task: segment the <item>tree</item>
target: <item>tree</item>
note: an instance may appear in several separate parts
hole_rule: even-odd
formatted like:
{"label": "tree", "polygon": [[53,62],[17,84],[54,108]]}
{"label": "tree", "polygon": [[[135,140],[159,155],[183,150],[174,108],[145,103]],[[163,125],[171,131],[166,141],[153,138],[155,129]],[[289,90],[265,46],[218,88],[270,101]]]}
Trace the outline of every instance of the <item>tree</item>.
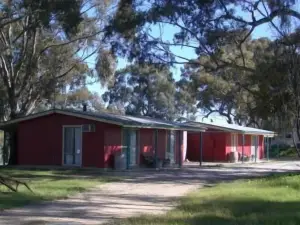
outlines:
{"label": "tree", "polygon": [[[191,59],[181,54],[176,54],[171,50],[174,46],[193,49],[197,55],[211,55],[217,53],[221,45],[232,43],[239,49],[257,27],[263,24],[270,24],[280,35],[279,25],[290,25],[288,22],[294,19],[299,25],[300,14],[295,7],[297,0],[283,0],[279,1],[267,0],[255,0],[251,1],[237,0],[199,0],[201,1],[187,0],[180,1],[174,0],[153,0],[145,2],[138,0],[119,0],[118,9],[115,14],[106,30],[109,37],[116,35],[112,48],[117,54],[125,55],[130,59],[137,59],[143,61],[166,63],[169,64],[190,62]],[[176,31],[172,40],[163,38],[163,33],[164,26],[173,27]],[[158,36],[154,36],[151,29],[153,25],[159,26],[161,31]],[[280,20],[281,24],[277,25],[276,20]],[[213,59],[218,61],[217,56]]]}
{"label": "tree", "polygon": [[42,0],[38,1],[6,1],[0,4],[1,13],[0,28],[1,35],[0,42],[1,49],[0,58],[0,84],[5,94],[2,99],[5,110],[5,119],[11,119],[28,114],[44,99],[52,98],[54,93],[60,90],[66,85],[73,86],[81,86],[90,74],[89,69],[85,61],[88,57],[97,52],[100,48],[92,49],[95,43],[99,44],[99,36],[103,30],[103,26],[97,27],[103,18],[99,18],[99,12],[96,17],[90,15],[89,9],[96,10],[108,5],[109,1],[75,1],[77,2],[50,0],[49,1]]}
{"label": "tree", "polygon": [[104,101],[108,103],[110,106],[118,104],[123,105],[126,114],[133,115],[140,115],[170,120],[174,120],[176,118],[177,114],[175,103],[175,95],[176,89],[175,82],[168,67],[157,67],[146,64],[136,64],[128,66],[128,67],[117,72],[115,76],[115,80],[113,85],[109,87],[107,92],[103,94]]}
{"label": "tree", "polygon": [[[106,21],[107,13],[114,1],[91,0],[73,1],[47,0],[29,0],[7,1],[0,2],[0,90],[1,116],[0,120],[14,119],[31,113],[46,102],[51,103],[57,94],[67,87],[71,89],[82,86],[91,78],[95,78],[95,73],[92,73],[86,62],[89,57],[105,47],[105,43],[101,41],[102,35]],[[9,140],[11,151],[10,163],[13,164],[15,160],[15,156],[13,152],[14,133],[12,132],[6,136]]]}
{"label": "tree", "polygon": [[[293,0],[284,0],[280,1],[264,0],[245,1],[239,0],[218,0],[210,1],[202,0],[198,1],[190,0],[179,1],[153,0],[146,4],[142,1],[136,0],[121,0],[116,12],[106,30],[106,35],[110,38],[114,37],[112,44],[112,53],[126,57],[130,60],[170,65],[179,64],[184,64],[186,69],[183,83],[190,83],[191,88],[202,88],[200,92],[196,90],[193,95],[198,103],[198,107],[205,111],[209,114],[215,112],[225,116],[230,123],[235,122],[258,126],[262,125],[264,120],[271,119],[277,99],[273,98],[274,102],[267,101],[271,92],[260,84],[256,74],[260,74],[256,67],[260,62],[255,59],[265,52],[250,49],[256,44],[251,42],[251,35],[261,24],[269,24],[277,33],[280,39],[283,35],[283,28],[289,28],[289,33],[299,26],[300,14],[296,7],[297,1]],[[194,59],[182,54],[178,51],[173,50],[180,47],[192,49],[198,57]],[[164,38],[164,28],[171,28],[175,31],[173,38]],[[160,29],[157,36],[151,31],[154,25]],[[188,71],[187,67],[192,69],[191,77],[185,77]],[[260,45],[268,44],[269,41],[261,41]],[[262,104],[262,98],[268,103]],[[262,50],[268,46],[261,46]]]}
{"label": "tree", "polygon": [[196,92],[191,89],[191,80],[188,78],[190,77],[182,76],[180,80],[176,82],[175,104],[176,108],[176,112],[180,115],[190,120],[194,120],[196,119],[195,115],[197,111],[197,107],[195,106],[197,105]]}
{"label": "tree", "polygon": [[300,156],[300,151],[297,146],[297,143],[300,139],[300,83],[299,62],[300,64],[299,45],[300,47],[299,37],[300,31],[296,30],[295,32],[284,36],[280,39],[275,41],[271,47],[273,50],[273,54],[266,58],[260,67],[261,75],[266,79],[260,79],[261,86],[265,92],[269,92],[270,97],[267,104],[272,106],[273,112],[278,118],[279,122],[279,129],[282,129],[282,125],[289,130],[295,130],[297,135],[296,136],[292,135],[299,158]]}
{"label": "tree", "polygon": [[[190,93],[194,93],[193,95],[197,102],[197,107],[206,113],[206,118],[213,113],[218,113],[226,118],[228,123],[234,123],[259,126],[260,121],[257,109],[260,106],[256,100],[260,100],[262,94],[256,86],[259,80],[254,81],[254,77],[258,74],[257,65],[265,54],[265,51],[272,41],[263,38],[256,40],[248,40],[243,47],[243,58],[241,52],[233,45],[226,45],[220,46],[220,50],[218,54],[219,61],[223,61],[223,64],[218,64],[214,61],[213,56],[207,55],[200,56],[195,62],[199,61],[199,64],[186,64],[182,72],[184,80],[188,82]],[[229,63],[234,63],[234,67],[224,66]],[[240,69],[244,64],[248,70]]]}
{"label": "tree", "polygon": [[[63,93],[62,93],[56,96],[55,104],[55,108],[64,109],[84,110],[83,109],[83,105],[86,105],[88,111],[97,112],[113,112],[117,113],[119,111],[111,109],[107,109],[107,108],[101,97],[97,92],[93,92],[89,91],[87,87],[82,87],[77,89]],[[51,104],[50,107],[54,107]]]}

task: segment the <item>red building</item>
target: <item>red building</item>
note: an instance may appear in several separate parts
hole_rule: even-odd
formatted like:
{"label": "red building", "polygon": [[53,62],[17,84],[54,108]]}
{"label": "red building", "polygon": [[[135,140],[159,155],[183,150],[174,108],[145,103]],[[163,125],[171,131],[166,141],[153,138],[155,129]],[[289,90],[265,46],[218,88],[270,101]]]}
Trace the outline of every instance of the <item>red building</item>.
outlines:
{"label": "red building", "polygon": [[186,158],[190,161],[200,161],[201,157],[201,143],[202,145],[202,161],[214,162],[229,161],[229,154],[232,152],[238,152],[239,158],[243,155],[250,160],[254,161],[262,159],[266,157],[264,148],[265,144],[265,137],[274,137],[274,132],[270,131],[247,127],[230,124],[204,123],[196,122],[189,122],[185,124],[196,126],[197,125],[207,127],[206,131],[202,135],[202,144],[201,141],[201,134],[197,132],[188,132],[187,137],[187,147]]}
{"label": "red building", "polygon": [[196,127],[144,117],[137,117],[111,114],[107,113],[96,113],[54,109],[20,118],[6,122],[0,125],[0,129],[13,134],[15,142],[14,150],[15,152],[15,164],[20,165],[38,165],[61,166],[95,167],[100,168],[110,168],[114,167],[115,154],[123,152],[126,156],[126,167],[128,168],[145,165],[152,157],[156,162],[168,159],[170,164],[181,164],[183,158],[182,153],[183,142],[182,139],[184,130],[200,132],[205,130],[201,127]]}

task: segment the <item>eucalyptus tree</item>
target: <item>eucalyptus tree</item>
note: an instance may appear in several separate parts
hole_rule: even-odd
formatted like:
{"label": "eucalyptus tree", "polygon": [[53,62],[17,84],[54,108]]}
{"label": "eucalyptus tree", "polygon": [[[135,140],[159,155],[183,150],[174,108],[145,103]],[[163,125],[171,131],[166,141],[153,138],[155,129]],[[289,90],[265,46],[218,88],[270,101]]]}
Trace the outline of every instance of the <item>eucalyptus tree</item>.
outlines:
{"label": "eucalyptus tree", "polygon": [[174,120],[177,116],[178,111],[176,109],[175,97],[176,89],[176,84],[168,67],[159,67],[147,64],[133,64],[121,70],[117,71],[113,85],[109,86],[107,91],[103,96],[104,101],[110,105],[121,104],[125,109],[125,113],[131,115],[139,115],[152,117],[170,120]]}
{"label": "eucalyptus tree", "polygon": [[[0,2],[0,93],[1,121],[20,117],[33,112],[43,104],[55,101],[55,96],[67,87],[71,90],[84,85],[92,79],[98,78],[97,73],[90,68],[87,63],[90,57],[106,49],[106,45],[102,38],[108,15],[112,9],[115,1],[111,0],[83,0],[71,1],[49,0],[5,0]],[[15,158],[12,147],[10,163],[13,163]],[[12,145],[14,141],[13,134],[10,134],[9,143]]]}

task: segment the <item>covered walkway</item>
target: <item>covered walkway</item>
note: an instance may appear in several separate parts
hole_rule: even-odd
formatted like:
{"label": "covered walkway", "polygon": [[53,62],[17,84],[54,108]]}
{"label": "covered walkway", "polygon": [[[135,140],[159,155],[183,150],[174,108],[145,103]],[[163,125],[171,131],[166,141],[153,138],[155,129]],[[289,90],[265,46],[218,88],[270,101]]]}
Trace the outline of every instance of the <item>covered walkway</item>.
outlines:
{"label": "covered walkway", "polygon": [[187,132],[187,147],[186,158],[190,161],[197,161],[201,164],[203,161],[210,162],[225,162],[230,160],[230,156],[232,152],[236,152],[237,158],[240,162],[249,161],[258,161],[264,159],[269,159],[269,154],[270,138],[274,137],[275,133],[271,131],[248,127],[231,124],[215,123],[191,122],[184,123],[193,126],[199,126],[206,127],[205,132]]}

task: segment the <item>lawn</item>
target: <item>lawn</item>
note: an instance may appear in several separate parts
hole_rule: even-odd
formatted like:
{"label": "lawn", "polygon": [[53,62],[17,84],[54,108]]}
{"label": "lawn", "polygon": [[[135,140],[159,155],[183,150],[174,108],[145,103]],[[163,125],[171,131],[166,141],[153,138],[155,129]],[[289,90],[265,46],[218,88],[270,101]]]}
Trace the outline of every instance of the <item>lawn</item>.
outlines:
{"label": "lawn", "polygon": [[300,175],[286,175],[284,176],[275,176],[253,180],[238,181],[231,183],[225,183],[213,187],[201,189],[188,195],[181,200],[179,206],[165,215],[157,216],[144,216],[117,221],[115,224],[130,225],[209,225],[286,225],[300,225]]}
{"label": "lawn", "polygon": [[288,149],[281,150],[279,153],[279,157],[285,157],[298,158],[297,152],[295,148],[286,148]]}
{"label": "lawn", "polygon": [[275,145],[270,149],[269,157],[270,155],[270,158],[275,158],[294,159],[298,159],[297,151],[296,151],[295,147],[289,147],[285,146],[277,148]]}
{"label": "lawn", "polygon": [[108,177],[96,175],[91,175],[86,172],[81,172],[78,170],[34,170],[23,170],[15,169],[1,168],[0,173],[2,176],[6,175],[27,182],[30,187],[34,192],[31,192],[21,185],[19,188],[19,192],[16,193],[8,190],[6,187],[0,185],[0,210],[14,207],[21,206],[31,203],[62,198],[64,198],[86,190],[100,184],[117,180],[117,178]]}

